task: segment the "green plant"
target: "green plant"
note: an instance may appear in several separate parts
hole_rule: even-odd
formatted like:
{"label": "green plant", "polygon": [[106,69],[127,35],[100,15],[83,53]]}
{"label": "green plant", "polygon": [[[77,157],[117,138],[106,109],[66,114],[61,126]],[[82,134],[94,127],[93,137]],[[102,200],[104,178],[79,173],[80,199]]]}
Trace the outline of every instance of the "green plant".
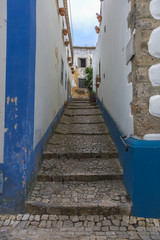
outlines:
{"label": "green plant", "polygon": [[92,90],[91,89],[90,94],[96,94],[96,92]]}
{"label": "green plant", "polygon": [[87,74],[85,78],[85,82],[84,80],[86,86],[90,92],[92,91],[93,83],[93,69],[91,67],[87,67],[86,69],[85,67],[85,73]]}

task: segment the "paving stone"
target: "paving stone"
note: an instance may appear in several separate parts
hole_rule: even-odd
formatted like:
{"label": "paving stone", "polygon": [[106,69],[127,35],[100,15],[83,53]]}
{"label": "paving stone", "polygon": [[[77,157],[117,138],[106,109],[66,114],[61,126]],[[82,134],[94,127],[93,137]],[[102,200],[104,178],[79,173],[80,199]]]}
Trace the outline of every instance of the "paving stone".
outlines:
{"label": "paving stone", "polygon": [[22,221],[18,224],[17,229],[19,229],[17,230],[22,229],[27,225],[28,221]]}
{"label": "paving stone", "polygon": [[10,219],[8,219],[4,221],[3,226],[8,226],[10,223]]}
{"label": "paving stone", "polygon": [[22,218],[22,221],[25,221],[29,219],[30,215],[29,214],[25,214]]}

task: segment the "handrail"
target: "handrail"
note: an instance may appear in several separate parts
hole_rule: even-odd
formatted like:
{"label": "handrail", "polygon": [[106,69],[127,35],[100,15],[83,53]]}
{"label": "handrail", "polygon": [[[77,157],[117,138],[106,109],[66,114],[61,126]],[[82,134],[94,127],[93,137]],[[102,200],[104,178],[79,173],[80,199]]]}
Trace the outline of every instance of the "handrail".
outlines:
{"label": "handrail", "polygon": [[128,151],[129,146],[125,141],[125,139],[128,139],[124,136],[122,137],[120,137],[120,138],[122,142],[124,147],[126,148],[125,151]]}

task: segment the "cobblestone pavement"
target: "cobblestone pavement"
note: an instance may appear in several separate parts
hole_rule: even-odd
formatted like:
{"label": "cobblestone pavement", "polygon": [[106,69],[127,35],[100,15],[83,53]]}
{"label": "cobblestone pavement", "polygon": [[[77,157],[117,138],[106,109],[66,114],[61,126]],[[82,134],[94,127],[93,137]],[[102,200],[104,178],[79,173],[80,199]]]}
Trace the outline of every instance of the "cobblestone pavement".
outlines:
{"label": "cobblestone pavement", "polygon": [[79,216],[75,215],[68,216],[64,215],[32,215],[28,214],[22,215],[20,214],[16,216],[0,215],[0,240],[59,240],[66,240],[70,239],[75,240],[160,240],[160,220],[154,219],[142,218],[138,218],[131,216],[123,215],[102,216],[104,215],[83,215]]}
{"label": "cobblestone pavement", "polygon": [[63,240],[125,240],[129,239],[134,240],[156,240],[160,239],[160,220],[155,219],[139,218],[130,215],[132,205],[122,181],[123,170],[122,170],[118,156],[117,150],[110,136],[100,112],[96,107],[91,106],[87,100],[80,101],[74,100],[67,108],[54,135],[49,142],[44,154],[44,160],[40,171],[38,175],[37,182],[26,204],[26,214],[10,215],[0,215],[0,240]]}

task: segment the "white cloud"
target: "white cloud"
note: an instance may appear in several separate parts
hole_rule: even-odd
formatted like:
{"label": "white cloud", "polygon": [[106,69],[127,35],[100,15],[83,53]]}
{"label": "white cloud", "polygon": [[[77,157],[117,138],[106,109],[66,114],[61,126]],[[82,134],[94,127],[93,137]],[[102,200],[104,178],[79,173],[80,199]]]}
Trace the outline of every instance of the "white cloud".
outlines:
{"label": "white cloud", "polygon": [[100,1],[98,0],[70,0],[71,4],[72,15],[73,27],[74,28],[78,29],[82,29],[86,31],[89,29],[87,28],[93,27],[98,24],[97,18],[96,17],[96,13],[99,12],[100,12]]}

